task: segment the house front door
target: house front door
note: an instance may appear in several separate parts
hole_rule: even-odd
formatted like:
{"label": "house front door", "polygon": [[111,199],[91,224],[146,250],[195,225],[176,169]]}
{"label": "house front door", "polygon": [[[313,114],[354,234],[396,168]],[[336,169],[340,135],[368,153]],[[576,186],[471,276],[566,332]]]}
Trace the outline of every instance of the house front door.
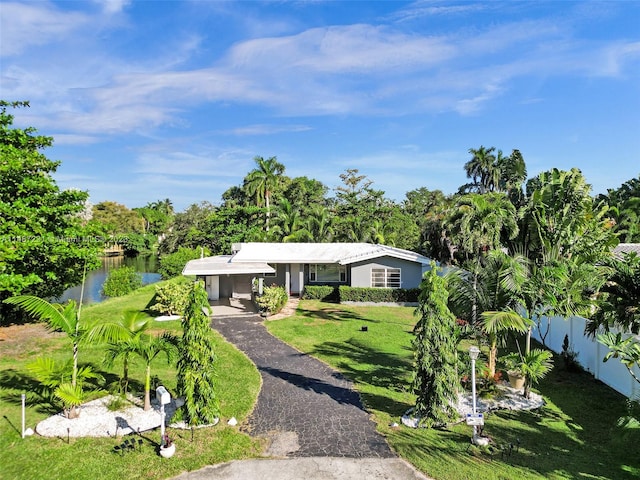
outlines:
{"label": "house front door", "polygon": [[214,301],[219,300],[220,295],[219,282],[219,276],[207,276],[205,282],[205,287],[208,295],[208,299]]}
{"label": "house front door", "polygon": [[290,287],[289,291],[291,295],[300,295],[300,264],[291,264],[290,273]]}

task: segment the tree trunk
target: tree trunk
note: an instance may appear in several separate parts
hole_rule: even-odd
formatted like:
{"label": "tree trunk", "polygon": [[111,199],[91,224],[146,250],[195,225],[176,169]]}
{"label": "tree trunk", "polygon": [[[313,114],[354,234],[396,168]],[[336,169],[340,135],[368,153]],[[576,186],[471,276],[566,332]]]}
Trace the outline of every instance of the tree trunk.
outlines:
{"label": "tree trunk", "polygon": [[488,368],[490,377],[494,377],[495,373],[497,357],[497,345],[496,340],[492,339],[489,351],[488,362]]}
{"label": "tree trunk", "polygon": [[73,360],[72,381],[72,385],[75,389],[77,381],[78,359],[78,346],[77,342],[74,342],[73,347]]}
{"label": "tree trunk", "polygon": [[150,372],[150,364],[148,364],[146,368],[145,389],[144,410],[147,411],[151,409],[150,394],[150,381],[151,377]]}
{"label": "tree trunk", "polygon": [[122,389],[125,396],[128,390],[128,375],[129,371],[128,366],[128,357],[126,354],[123,360],[123,368]]}

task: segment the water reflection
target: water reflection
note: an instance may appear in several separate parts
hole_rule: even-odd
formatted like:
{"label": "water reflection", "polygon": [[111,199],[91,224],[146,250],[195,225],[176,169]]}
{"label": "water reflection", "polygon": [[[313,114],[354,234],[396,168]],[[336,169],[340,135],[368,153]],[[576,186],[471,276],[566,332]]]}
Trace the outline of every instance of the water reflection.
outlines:
{"label": "water reflection", "polygon": [[[145,256],[129,257],[116,256],[112,257],[102,257],[102,264],[100,268],[87,273],[83,298],[84,305],[100,302],[106,298],[101,294],[102,286],[110,270],[120,267],[124,265],[134,267],[136,271],[142,275],[143,284],[145,285],[159,281],[161,276],[157,271],[157,257],[153,256]],[[81,285],[67,289],[60,298],[53,300],[61,303],[69,299],[74,299],[79,302],[81,291]]]}

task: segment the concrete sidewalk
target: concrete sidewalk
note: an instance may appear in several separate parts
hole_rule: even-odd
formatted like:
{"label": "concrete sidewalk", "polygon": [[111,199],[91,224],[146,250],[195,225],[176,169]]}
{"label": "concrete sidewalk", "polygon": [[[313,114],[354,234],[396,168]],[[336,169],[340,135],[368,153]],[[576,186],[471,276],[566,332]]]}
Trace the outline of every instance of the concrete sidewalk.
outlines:
{"label": "concrete sidewalk", "polygon": [[409,464],[400,458],[358,458],[312,457],[290,459],[264,460],[257,459],[251,460],[235,461],[206,467],[197,471],[185,473],[173,479],[175,480],[321,480],[429,480]]}

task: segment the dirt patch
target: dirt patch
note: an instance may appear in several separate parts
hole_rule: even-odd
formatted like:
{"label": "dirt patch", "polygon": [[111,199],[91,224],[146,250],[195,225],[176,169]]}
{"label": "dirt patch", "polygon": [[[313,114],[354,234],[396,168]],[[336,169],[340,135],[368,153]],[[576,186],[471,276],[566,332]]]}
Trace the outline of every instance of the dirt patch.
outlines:
{"label": "dirt patch", "polygon": [[60,332],[52,332],[43,324],[38,323],[36,324],[14,325],[0,327],[0,356],[7,356],[18,357],[27,353],[29,354],[34,353],[34,349],[42,345],[44,341],[57,338],[65,335]]}

